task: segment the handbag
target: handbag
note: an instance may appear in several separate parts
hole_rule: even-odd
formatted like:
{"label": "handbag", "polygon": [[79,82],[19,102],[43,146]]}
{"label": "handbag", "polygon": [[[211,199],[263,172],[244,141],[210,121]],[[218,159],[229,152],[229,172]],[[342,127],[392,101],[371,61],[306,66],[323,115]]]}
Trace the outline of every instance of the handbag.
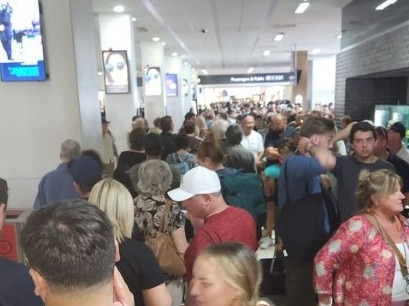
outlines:
{"label": "handbag", "polygon": [[178,253],[172,237],[168,230],[168,215],[170,208],[172,204],[169,200],[165,200],[165,206],[163,218],[155,237],[148,239],[145,243],[150,247],[154,254],[157,260],[159,265],[163,271],[165,273],[172,276],[183,276],[186,272],[185,264],[183,259]]}

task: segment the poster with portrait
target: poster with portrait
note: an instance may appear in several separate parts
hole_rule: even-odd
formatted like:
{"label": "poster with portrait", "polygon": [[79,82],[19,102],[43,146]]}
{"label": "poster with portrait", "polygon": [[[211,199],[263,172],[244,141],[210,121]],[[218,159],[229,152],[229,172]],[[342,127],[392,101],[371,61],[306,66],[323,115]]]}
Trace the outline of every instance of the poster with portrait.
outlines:
{"label": "poster with portrait", "polygon": [[158,96],[162,95],[162,85],[161,72],[160,67],[157,67],[149,66],[145,68],[144,73],[144,87],[145,95],[148,96]]}
{"label": "poster with portrait", "polygon": [[127,54],[127,50],[111,50],[107,51],[102,51],[103,59],[105,91],[108,94],[121,94],[130,92],[129,85],[129,74]]}
{"label": "poster with portrait", "polygon": [[165,82],[166,96],[169,97],[174,97],[178,96],[178,87],[177,74],[166,74],[165,77]]}

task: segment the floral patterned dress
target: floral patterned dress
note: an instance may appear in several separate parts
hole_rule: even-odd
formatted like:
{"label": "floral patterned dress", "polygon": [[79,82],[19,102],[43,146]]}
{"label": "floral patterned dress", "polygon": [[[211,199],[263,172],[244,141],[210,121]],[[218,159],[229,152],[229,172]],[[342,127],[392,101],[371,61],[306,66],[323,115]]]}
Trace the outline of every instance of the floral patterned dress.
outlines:
{"label": "floral patterned dress", "polygon": [[[165,206],[165,199],[164,195],[157,196],[145,195],[138,195],[134,200],[134,213],[135,221],[143,235],[145,240],[151,237],[155,237],[163,218]],[[172,202],[171,208],[168,214],[168,231],[171,232],[179,228],[184,227],[185,219],[180,207],[176,202]]]}
{"label": "floral patterned dress", "polygon": [[[314,263],[314,281],[315,291],[319,294],[328,294],[333,296],[335,305],[367,306],[372,305],[392,305],[391,296],[396,263],[394,252],[384,240],[380,233],[376,230],[367,218],[361,215],[357,215],[344,222],[336,233],[316,255]],[[402,236],[405,243],[409,242],[409,227],[404,217],[399,215],[399,220],[402,224]]]}

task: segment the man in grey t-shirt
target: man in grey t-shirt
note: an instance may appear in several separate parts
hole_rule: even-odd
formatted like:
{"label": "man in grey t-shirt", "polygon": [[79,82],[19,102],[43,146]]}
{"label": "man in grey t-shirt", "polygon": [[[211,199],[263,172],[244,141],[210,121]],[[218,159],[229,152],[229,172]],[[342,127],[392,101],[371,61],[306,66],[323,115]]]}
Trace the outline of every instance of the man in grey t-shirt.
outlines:
{"label": "man in grey t-shirt", "polygon": [[[375,127],[370,123],[362,121],[352,126],[350,134],[350,139],[351,147],[354,151],[353,156],[335,156],[331,151],[327,151],[320,148],[315,148],[311,151],[313,156],[325,167],[332,172],[337,179],[337,196],[341,212],[341,221],[344,221],[352,216],[358,210],[355,200],[355,192],[358,180],[359,173],[365,169],[370,171],[374,171],[380,169],[394,169],[393,165],[375,156],[373,152],[376,138]],[[304,148],[307,140],[301,139],[298,147]]]}

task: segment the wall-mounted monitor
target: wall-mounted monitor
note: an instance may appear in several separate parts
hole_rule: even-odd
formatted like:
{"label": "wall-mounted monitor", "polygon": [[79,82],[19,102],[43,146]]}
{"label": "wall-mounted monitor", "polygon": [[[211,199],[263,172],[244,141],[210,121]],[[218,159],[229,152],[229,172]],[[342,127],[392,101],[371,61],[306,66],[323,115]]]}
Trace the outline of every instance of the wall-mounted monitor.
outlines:
{"label": "wall-mounted monitor", "polygon": [[161,72],[160,67],[147,66],[144,70],[144,91],[146,96],[158,96],[162,95],[162,85]]}
{"label": "wall-mounted monitor", "polygon": [[165,82],[166,96],[169,97],[174,97],[178,96],[178,87],[177,74],[166,74],[165,77]]}
{"label": "wall-mounted monitor", "polygon": [[110,50],[106,51],[102,51],[102,55],[103,59],[105,91],[108,94],[121,94],[130,92],[129,87],[129,74],[127,54],[127,50]]}
{"label": "wall-mounted monitor", "polygon": [[0,8],[0,73],[2,82],[27,81],[45,81],[47,77],[44,56],[44,42],[42,32],[42,26],[41,3],[37,0],[17,0],[13,1],[0,1]]}

